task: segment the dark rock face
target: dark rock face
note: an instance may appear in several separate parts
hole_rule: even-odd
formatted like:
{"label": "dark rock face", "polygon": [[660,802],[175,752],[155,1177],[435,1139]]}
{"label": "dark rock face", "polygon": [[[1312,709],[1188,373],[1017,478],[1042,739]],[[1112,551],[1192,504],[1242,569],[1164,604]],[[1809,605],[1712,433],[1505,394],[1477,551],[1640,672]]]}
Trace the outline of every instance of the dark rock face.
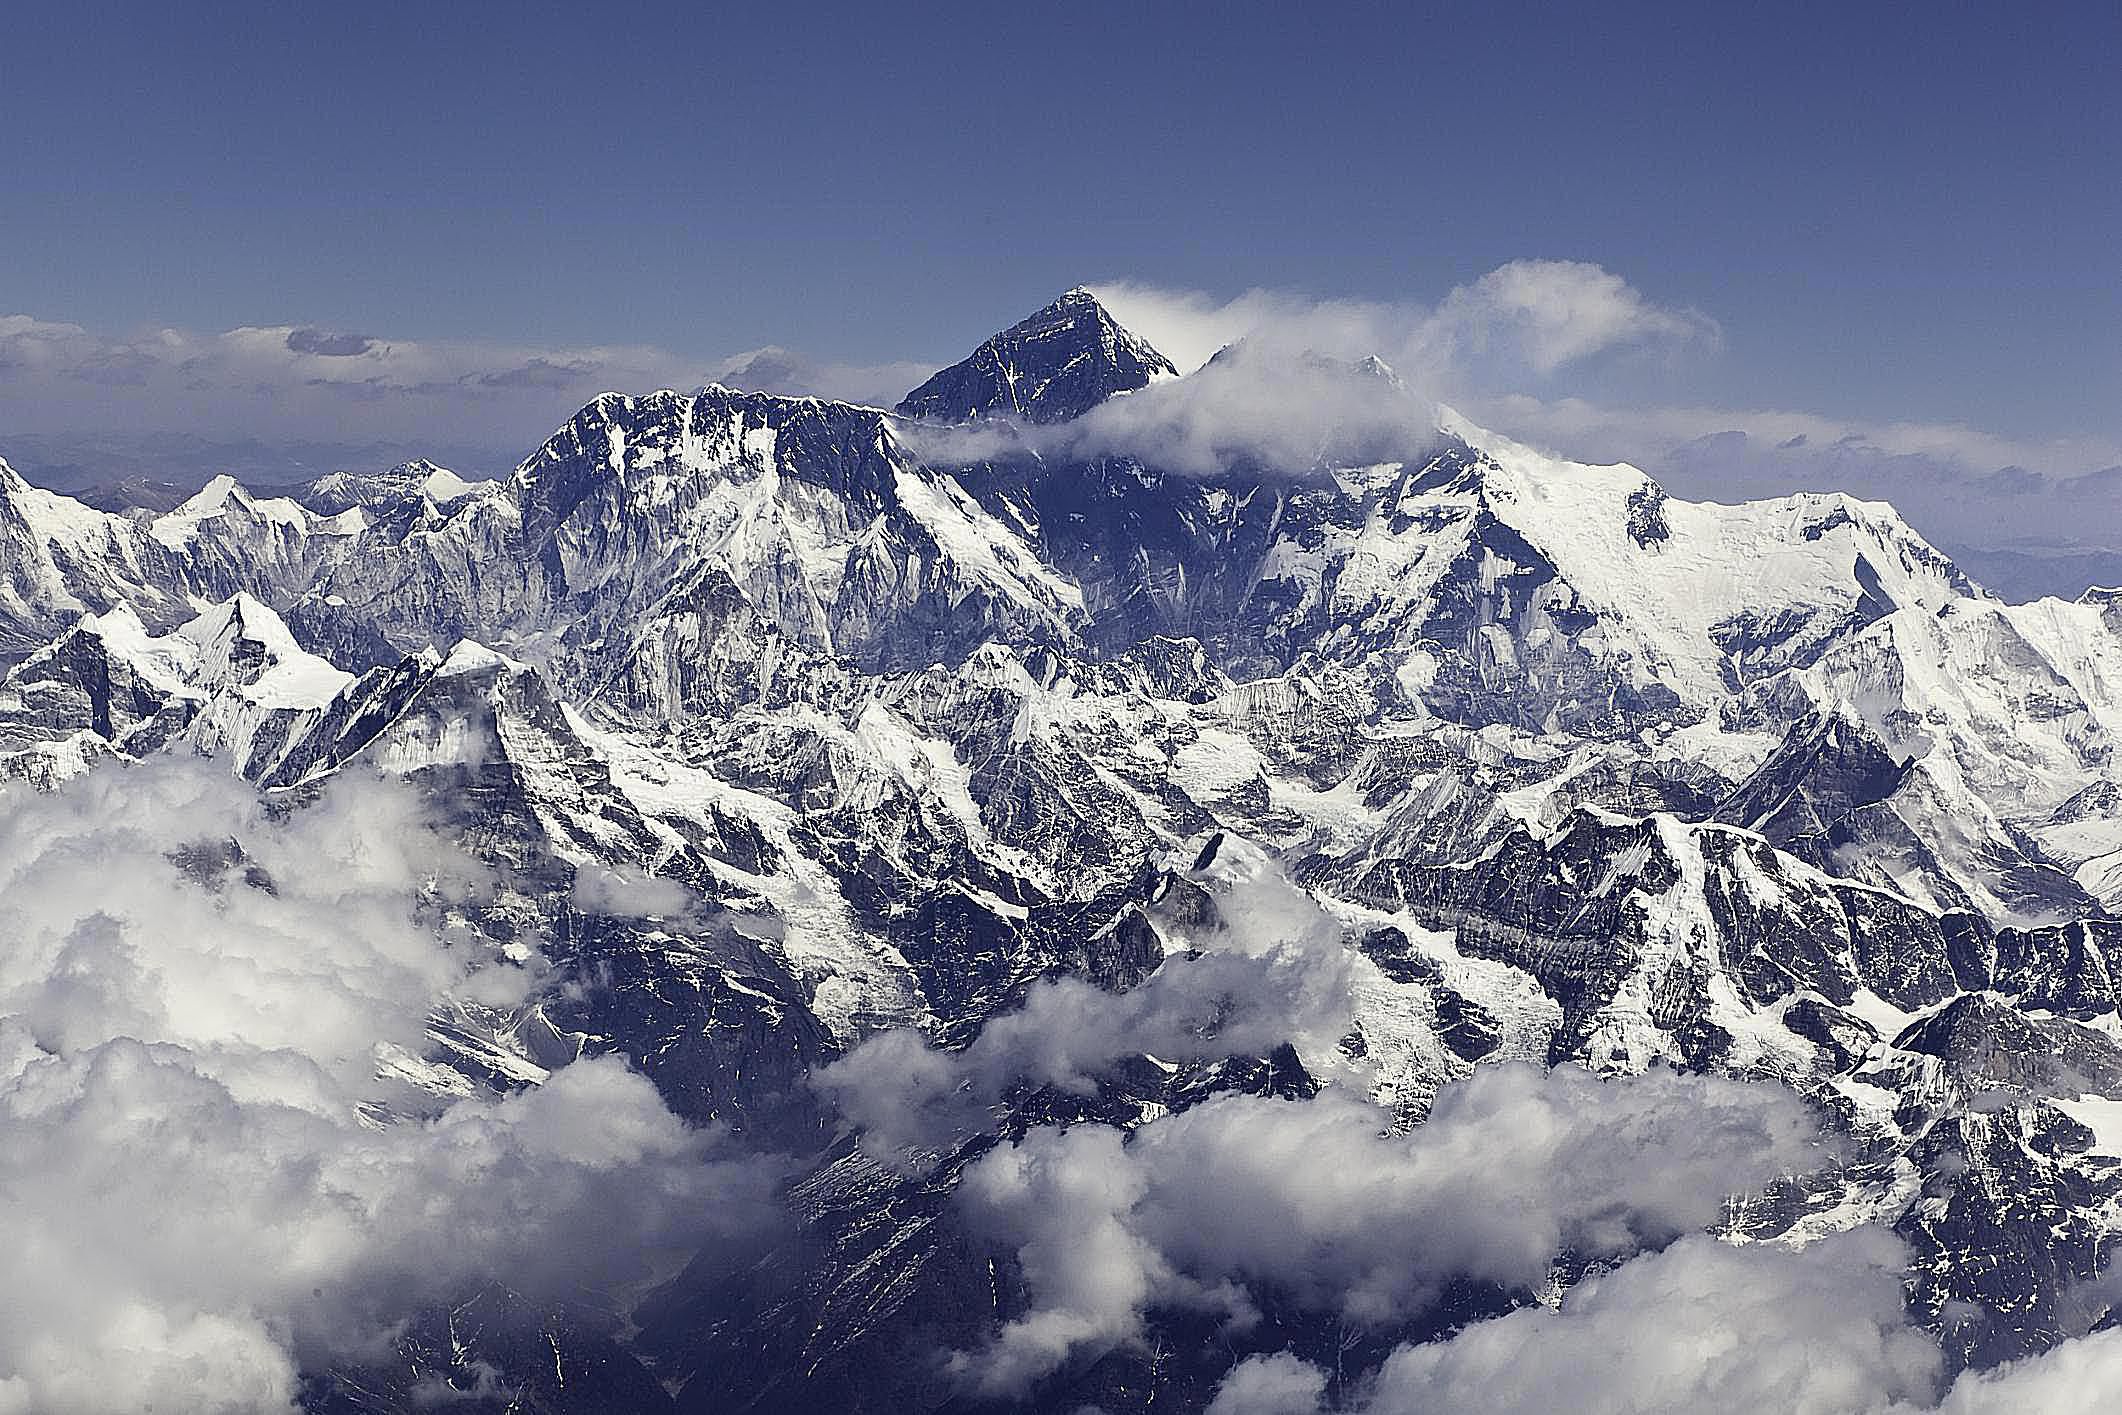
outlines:
{"label": "dark rock face", "polygon": [[909,418],[948,423],[998,418],[1033,424],[1059,423],[1078,417],[1112,396],[1140,389],[1159,376],[1176,377],[1175,367],[1144,341],[1120,326],[1089,291],[1079,287],[982,344],[965,360],[939,372],[906,396],[894,411]]}

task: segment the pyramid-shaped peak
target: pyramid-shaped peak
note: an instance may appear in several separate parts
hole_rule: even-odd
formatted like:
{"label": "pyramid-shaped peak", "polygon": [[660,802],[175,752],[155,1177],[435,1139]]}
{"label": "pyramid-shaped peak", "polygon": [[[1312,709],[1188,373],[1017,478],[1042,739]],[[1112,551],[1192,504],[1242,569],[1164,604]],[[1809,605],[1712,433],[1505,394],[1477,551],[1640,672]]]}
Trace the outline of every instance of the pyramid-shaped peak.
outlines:
{"label": "pyramid-shaped peak", "polygon": [[243,641],[253,643],[274,654],[302,653],[281,617],[272,608],[245,592],[240,591],[227,599],[209,607],[176,629],[176,634],[206,650]]}
{"label": "pyramid-shaped peak", "polygon": [[321,707],[353,680],[350,675],[300,647],[278,612],[245,592],[210,607],[174,631],[169,641],[190,644],[188,680],[196,687],[213,692],[228,690],[267,706],[302,708]]}
{"label": "pyramid-shaped peak", "polygon": [[966,359],[937,373],[907,396],[894,411],[905,417],[952,423],[997,418],[1026,423],[1059,423],[1078,417],[1112,396],[1140,389],[1156,379],[1177,376],[1177,368],[1145,340],[1119,324],[1088,287],[1075,286],[1048,305],[987,340]]}

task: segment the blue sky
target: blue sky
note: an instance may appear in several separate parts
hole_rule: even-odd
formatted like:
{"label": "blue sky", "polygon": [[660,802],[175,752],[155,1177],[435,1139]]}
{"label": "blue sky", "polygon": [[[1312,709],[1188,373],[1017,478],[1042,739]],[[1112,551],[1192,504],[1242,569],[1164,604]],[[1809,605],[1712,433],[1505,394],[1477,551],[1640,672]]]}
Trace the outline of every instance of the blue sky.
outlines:
{"label": "blue sky", "polygon": [[[1512,393],[1621,409],[1780,410],[1852,425],[1955,424],[2022,448],[2071,441],[2042,472],[2085,472],[2122,439],[2122,8],[2112,5],[942,6],[628,5],[27,5],[10,15],[0,99],[0,310],[115,340],[166,327],[205,335],[253,325],[521,353],[526,384],[588,348],[649,350],[609,372],[700,367],[769,343],[852,365],[939,363],[1076,281],[1431,306],[1513,259],[1570,260],[1603,266],[1657,306],[1712,321],[1717,337],[1526,374]],[[160,416],[114,394],[9,401],[0,388],[0,438],[107,415]],[[524,400],[519,441],[531,443],[576,390],[554,375],[550,408]],[[511,432],[472,412],[462,441],[506,440]],[[169,416],[210,434],[212,410],[192,405]],[[407,435],[441,436],[436,406]]]}

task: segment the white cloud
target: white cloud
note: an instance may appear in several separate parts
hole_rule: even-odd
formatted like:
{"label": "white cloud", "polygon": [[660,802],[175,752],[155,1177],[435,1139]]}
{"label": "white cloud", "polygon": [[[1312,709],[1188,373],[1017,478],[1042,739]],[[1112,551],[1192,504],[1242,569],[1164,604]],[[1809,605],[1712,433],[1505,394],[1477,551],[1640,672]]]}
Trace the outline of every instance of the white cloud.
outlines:
{"label": "white cloud", "polygon": [[2114,1408],[2118,1392],[2122,1392],[2122,1331],[2108,1330],[2065,1342],[2052,1351],[1987,1372],[1969,1373],[1958,1379],[1939,1408],[1942,1415],[2024,1415],[2028,1411],[2046,1415],[2103,1415]]}
{"label": "white cloud", "polygon": [[1324,1402],[1328,1381],[1326,1372],[1288,1353],[1278,1353],[1242,1361],[1220,1384],[1205,1415],[1316,1415]]}
{"label": "white cloud", "polygon": [[1658,305],[1613,272],[1589,262],[1523,259],[1507,263],[1448,293],[1436,304],[1311,298],[1258,288],[1223,301],[1202,293],[1116,280],[1091,287],[1121,323],[1146,338],[1185,372],[1201,367],[1220,348],[1246,339],[1285,353],[1307,351],[1348,360],[1374,355],[1384,358],[1432,393],[1450,397],[1470,356],[1495,361],[1502,370],[1545,376],[1571,364],[1623,347],[1719,342],[1721,334],[1715,322],[1700,312]]}
{"label": "white cloud", "polygon": [[0,813],[0,1133],[0,1243],[11,1277],[0,1299],[0,1407],[51,1415],[159,1406],[198,1411],[284,1411],[303,1362],[361,1352],[410,1308],[492,1277],[535,1299],[623,1291],[684,1259],[725,1226],[759,1220],[771,1176],[713,1132],[691,1130],[666,1110],[648,1083],[614,1059],[579,1062],[508,1098],[382,1079],[423,1048],[422,1021],[449,996],[502,1007],[522,1001],[536,978],[462,923],[484,877],[423,825],[404,788],[350,776],[281,820],[210,763],[173,759],[134,768],[105,768],[48,795],[9,794]]}
{"label": "white cloud", "polygon": [[491,470],[514,463],[598,393],[688,389],[713,380],[744,389],[890,405],[933,369],[913,360],[869,366],[819,359],[772,347],[717,360],[639,344],[561,345],[474,339],[423,340],[297,324],[247,326],[216,332],[164,328],[107,336],[75,324],[0,314],[0,420],[14,439],[68,436],[89,453],[115,427],[141,434],[190,434],[232,444],[252,439],[303,444],[390,445],[490,448]]}
{"label": "white cloud", "polygon": [[1714,344],[1722,337],[1715,323],[1702,313],[1656,305],[1618,275],[1588,262],[1520,259],[1497,268],[1470,285],[1454,289],[1440,305],[1426,332],[1428,338],[1463,343],[1479,353],[1503,347],[1538,375],[1547,375],[1566,365],[1619,347],[1665,342]]}
{"label": "white cloud", "polygon": [[1696,1236],[1573,1287],[1555,1311],[1534,1307],[1469,1327],[1448,1341],[1401,1348],[1385,1362],[1361,1408],[1366,1415],[1408,1415],[1440,1408],[1480,1415],[1526,1415],[1566,1408],[1590,1415],[1689,1415],[1708,1410],[1774,1411],[1781,1415],[1850,1415],[1892,1399],[1928,1397],[1936,1378],[1939,1354],[1931,1341],[1903,1323],[1899,1244],[1879,1230],[1864,1230],[1803,1250],[1734,1247]]}
{"label": "white cloud", "polygon": [[1418,1415],[1442,1409],[1470,1415],[1544,1415],[1562,1408],[1588,1415],[1692,1415],[1704,1411],[1773,1411],[1780,1415],[1989,1415],[2089,1415],[2110,1409],[2122,1381],[2122,1332],[2104,1332],[2064,1342],[2049,1353],[1988,1371],[1964,1373],[1942,1392],[1940,1351],[1924,1333],[1906,1324],[1902,1282],[1907,1252],[1887,1231],[1867,1226],[1801,1247],[1729,1244],[1694,1235],[1578,1284],[1553,1308],[1535,1306],[1467,1327],[1446,1340],[1400,1347],[1375,1371],[1352,1380],[1349,1398],[1328,1406],[1326,1372],[1285,1354],[1242,1361],[1226,1378],[1211,1409],[1233,1415],[1324,1415],[1329,1407],[1359,1415]]}
{"label": "white cloud", "polygon": [[1716,1221],[1727,1196],[1823,1161],[1814,1123],[1796,1097],[1780,1087],[1664,1073],[1608,1082],[1571,1067],[1548,1073],[1518,1064],[1486,1067],[1441,1091],[1429,1120],[1408,1133],[1392,1133],[1390,1113],[1332,1090],[1309,1102],[1228,1096],[1143,1126],[1125,1140],[1103,1127],[1035,1131],[970,1166],[959,1194],[976,1228],[1017,1247],[1034,1304],[980,1350],[957,1357],[957,1368],[985,1395],[1015,1394],[1074,1354],[1133,1338],[1149,1304],[1205,1306],[1242,1325],[1253,1315],[1248,1293],[1265,1289],[1366,1324],[1418,1313],[1449,1280],[1467,1277],[1527,1290],[1542,1282],[1559,1252],[1622,1257]]}
{"label": "white cloud", "polygon": [[[1120,454],[1181,474],[1204,475],[1249,465],[1270,472],[1304,472],[1317,466],[1415,458],[1436,441],[1436,398],[1453,396],[1475,377],[1540,377],[1614,349],[1716,340],[1716,326],[1703,315],[1658,306],[1613,273],[1586,262],[1515,261],[1449,293],[1434,309],[1411,303],[1316,300],[1257,289],[1223,302],[1202,294],[1118,281],[1092,287],[1116,318],[1166,353],[1186,375],[1104,403],[1068,424],[1022,429],[917,430],[909,436],[924,455],[945,463],[971,462],[1029,449],[1051,459]],[[1372,356],[1384,360],[1400,378],[1375,377],[1357,367]]]}

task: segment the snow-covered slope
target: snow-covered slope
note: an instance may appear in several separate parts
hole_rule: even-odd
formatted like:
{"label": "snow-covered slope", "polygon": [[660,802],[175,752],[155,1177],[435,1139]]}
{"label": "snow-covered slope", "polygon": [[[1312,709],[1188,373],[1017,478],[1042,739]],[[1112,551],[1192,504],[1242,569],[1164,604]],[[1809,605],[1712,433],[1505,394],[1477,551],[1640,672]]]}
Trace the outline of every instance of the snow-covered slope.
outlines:
{"label": "snow-covered slope", "polygon": [[228,758],[237,773],[263,778],[293,740],[307,731],[354,678],[299,646],[276,613],[241,593],[165,634],[152,634],[127,604],[83,620],[54,643],[23,660],[0,679],[0,774],[50,784],[102,759],[176,748]]}

